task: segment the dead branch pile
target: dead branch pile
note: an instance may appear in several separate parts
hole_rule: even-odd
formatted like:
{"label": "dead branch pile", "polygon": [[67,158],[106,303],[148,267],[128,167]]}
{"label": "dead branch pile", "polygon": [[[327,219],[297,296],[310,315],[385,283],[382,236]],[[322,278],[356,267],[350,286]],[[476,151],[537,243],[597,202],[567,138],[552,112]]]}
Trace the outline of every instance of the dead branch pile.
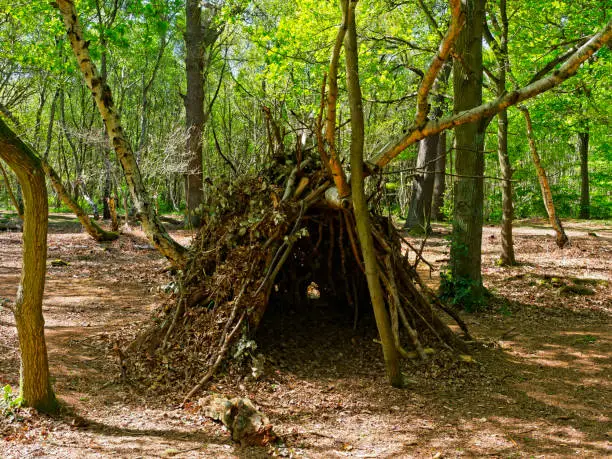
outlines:
{"label": "dead branch pile", "polygon": [[[245,178],[217,188],[217,193],[212,193],[204,212],[209,216],[191,246],[189,266],[178,277],[176,298],[158,317],[158,323],[131,345],[129,355],[145,358],[130,358],[133,375],[155,377],[164,384],[180,382],[195,384],[184,399],[190,399],[211,379],[227,357],[239,355],[241,347],[252,338],[271,300],[296,302],[305,301],[309,290],[316,286],[318,295],[328,295],[352,308],[357,319],[358,310],[370,309],[363,263],[350,204],[338,200],[325,176],[313,161],[304,160],[300,167],[285,166],[285,171]],[[406,358],[428,359],[425,346],[441,346],[456,352],[464,351],[465,345],[439,317],[432,304],[447,310],[421,280],[402,247],[403,239],[389,219],[373,214],[372,230],[376,244],[379,276],[383,284],[397,350]],[[420,251],[414,249],[419,263]],[[465,325],[456,318],[466,334]]]}

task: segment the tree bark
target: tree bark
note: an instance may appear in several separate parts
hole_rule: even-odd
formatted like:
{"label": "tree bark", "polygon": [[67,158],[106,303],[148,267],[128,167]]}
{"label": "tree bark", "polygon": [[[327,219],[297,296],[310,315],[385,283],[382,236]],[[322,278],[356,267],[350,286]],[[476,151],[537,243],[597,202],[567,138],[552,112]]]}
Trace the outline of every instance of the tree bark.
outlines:
{"label": "tree bark", "polygon": [[343,14],[347,27],[345,42],[347,85],[351,118],[351,139],[350,143],[351,159],[351,188],[358,236],[364,259],[366,277],[378,329],[382,344],[387,376],[392,386],[397,387],[402,387],[402,378],[399,362],[399,355],[396,349],[390,322],[379,277],[378,266],[372,233],[369,213],[364,186],[363,160],[364,140],[364,120],[361,93],[358,70],[358,52],[355,19],[355,9],[357,2],[349,0],[342,0]]}
{"label": "tree bark", "polygon": [[442,212],[442,208],[444,204],[444,199],[446,175],[445,173],[446,167],[446,137],[447,139],[446,131],[442,131],[439,135],[437,159],[435,165],[435,171],[432,202],[431,219],[436,221],[440,221],[444,219],[444,216]]}
{"label": "tree bark", "polygon": [[[502,212],[501,241],[502,251],[500,257],[501,264],[507,266],[516,265],[513,243],[513,210],[512,169],[508,153],[508,119],[507,110],[501,110],[498,115],[498,157],[502,178]],[[507,72],[509,68],[508,45],[508,28],[507,5],[506,0],[500,0],[500,14],[502,27],[499,46],[494,46],[500,69],[497,84],[497,97],[502,96],[506,90]]]}
{"label": "tree bark", "polygon": [[187,164],[187,171],[185,175],[185,190],[187,213],[186,223],[193,228],[201,225],[201,215],[198,209],[203,201],[203,185],[204,181],[202,164],[203,144],[202,135],[209,113],[205,110],[204,91],[204,75],[208,62],[207,51],[214,44],[221,32],[214,22],[215,14],[212,9],[207,9],[207,16],[203,19],[202,1],[197,0],[186,0],[186,30],[184,35],[186,50],[185,62],[186,66],[187,92],[185,99],[187,138],[186,142]]}
{"label": "tree bark", "polygon": [[74,4],[72,0],[58,0],[57,3],[63,18],[67,33],[79,67],[94,98],[98,109],[104,121],[107,133],[123,169],[133,202],[142,221],[143,230],[156,248],[176,266],[184,266],[187,261],[187,252],[185,248],[172,239],[161,223],[152,205],[131,146],[124,131],[117,111],[114,105],[110,88],[106,83],[102,81],[88,51],[89,42],[83,40],[83,35]]}
{"label": "tree bark", "polygon": [[581,192],[580,197],[580,208],[579,217],[583,219],[590,219],[590,204],[589,181],[588,161],[589,141],[589,130],[587,125],[583,132],[578,132],[578,145],[577,145],[580,158]]}
{"label": "tree bark", "polygon": [[[483,211],[484,137],[486,126],[485,120],[478,120],[455,128],[455,139],[456,151],[455,168],[458,176],[455,183],[453,227],[453,232],[450,256],[450,280],[443,286],[447,293],[461,299],[464,308],[471,309],[482,303],[484,291],[481,272],[481,254]],[[466,0],[461,2],[467,18],[465,27],[460,32],[455,48],[459,58],[455,60],[453,73],[454,85],[454,109],[456,113],[479,106],[482,102],[482,81],[483,75],[482,52],[482,40],[485,0]]]}
{"label": "tree bark", "polygon": [[22,210],[16,197],[12,190],[8,175],[5,169],[0,162],[0,171],[2,174],[6,189],[12,203],[18,215],[19,219],[23,220],[24,216]]}
{"label": "tree bark", "polygon": [[8,127],[4,122],[0,119],[0,156],[13,170],[22,186],[24,202],[23,253],[22,273],[15,303],[14,313],[18,335],[21,358],[20,393],[24,405],[33,407],[41,411],[52,412],[57,410],[58,404],[51,385],[44,331],[44,322],[42,307],[46,270],[48,210],[47,195],[44,173],[37,157]]}
{"label": "tree bark", "polygon": [[[329,68],[328,85],[326,122],[325,139],[329,153],[327,154],[324,149],[321,149],[322,159],[331,175],[340,197],[345,198],[351,193],[351,189],[349,185],[336,148],[336,119],[338,91],[338,64],[342,45],[346,35],[348,25],[347,22],[348,18],[344,13],[342,22],[338,30],[332,51]],[[345,0],[341,0],[343,6]]]}
{"label": "tree bark", "polygon": [[204,93],[203,80],[204,58],[201,2],[197,0],[186,0],[186,33],[185,31],[187,93],[185,99],[187,135],[186,151],[187,155],[187,170],[185,176],[185,190],[187,213],[187,222],[189,226],[197,228],[200,224],[201,218],[197,211],[203,200],[202,135],[204,124]]}
{"label": "tree bark", "polygon": [[516,264],[513,243],[513,203],[512,176],[513,172],[509,158],[507,146],[508,134],[508,121],[507,110],[504,110],[498,114],[498,158],[500,166],[502,178],[502,210],[501,241],[502,249],[500,257],[501,264],[505,266],[511,266]]}
{"label": "tree bark", "polygon": [[437,157],[439,150],[439,139],[440,135],[436,134],[428,137],[420,141],[417,159],[415,175],[413,179],[411,199],[408,215],[404,227],[405,229],[418,231],[428,235],[431,231],[430,218],[435,175],[434,172],[437,161]]}
{"label": "tree bark", "polygon": [[55,171],[46,160],[41,159],[41,166],[58,196],[66,206],[70,208],[74,212],[82,226],[84,227],[88,234],[98,242],[115,240],[119,237],[118,233],[106,231],[89,218],[87,214],[73,198],[63,185],[60,178]]}
{"label": "tree bark", "polygon": [[528,140],[532,158],[538,177],[544,203],[551,225],[555,231],[556,235],[556,243],[559,248],[563,248],[569,241],[561,222],[556,212],[551,191],[545,170],[542,166],[535,142],[535,138],[533,131],[532,123],[528,109],[524,107],[519,107],[525,116]]}

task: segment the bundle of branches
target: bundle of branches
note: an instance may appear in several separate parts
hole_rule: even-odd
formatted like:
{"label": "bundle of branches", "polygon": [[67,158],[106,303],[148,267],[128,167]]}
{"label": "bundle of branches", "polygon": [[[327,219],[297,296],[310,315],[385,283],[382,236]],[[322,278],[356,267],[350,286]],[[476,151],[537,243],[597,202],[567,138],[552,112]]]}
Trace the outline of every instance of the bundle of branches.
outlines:
{"label": "bundle of branches", "polygon": [[[263,175],[246,177],[232,183],[220,185],[218,193],[211,193],[205,212],[209,216],[192,244],[188,266],[178,277],[177,294],[160,315],[156,324],[133,344],[129,352],[132,375],[155,377],[172,384],[180,382],[195,384],[186,397],[190,398],[210,380],[228,356],[235,355],[239,343],[251,340],[272,298],[277,297],[278,301],[302,301],[306,299],[308,286],[315,283],[323,294],[334,295],[358,311],[358,298],[364,298],[363,289],[367,288],[352,209],[337,194],[314,159],[306,159],[296,167],[276,165]],[[440,345],[458,352],[464,350],[464,344],[438,316],[432,307],[432,303],[444,308],[419,277],[415,266],[402,251],[402,237],[388,218],[372,215],[379,275],[384,286],[396,347],[403,357],[426,359],[425,345]],[[370,307],[369,302],[360,307]]]}

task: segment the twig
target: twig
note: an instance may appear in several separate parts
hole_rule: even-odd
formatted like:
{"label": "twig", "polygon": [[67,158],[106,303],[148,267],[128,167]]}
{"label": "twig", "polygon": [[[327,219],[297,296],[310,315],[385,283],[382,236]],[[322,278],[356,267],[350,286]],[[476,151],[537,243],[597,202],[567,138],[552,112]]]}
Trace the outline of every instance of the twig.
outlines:
{"label": "twig", "polygon": [[187,395],[183,400],[183,405],[208,382],[212,378],[221,362],[222,362],[229,347],[229,344],[242,323],[246,315],[246,310],[242,312],[242,313],[238,321],[233,329],[229,335],[227,335],[222,347],[218,353],[216,360],[206,374],[193,388]]}

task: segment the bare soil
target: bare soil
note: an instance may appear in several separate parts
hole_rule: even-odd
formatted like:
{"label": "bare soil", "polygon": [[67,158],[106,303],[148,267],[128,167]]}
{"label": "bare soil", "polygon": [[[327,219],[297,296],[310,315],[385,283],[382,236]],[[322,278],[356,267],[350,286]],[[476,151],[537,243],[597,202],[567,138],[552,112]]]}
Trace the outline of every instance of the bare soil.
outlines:
{"label": "bare soil", "polygon": [[[572,246],[557,250],[552,232],[540,221],[523,222],[515,229],[518,267],[504,268],[495,265],[500,248],[498,227],[486,227],[483,238],[483,268],[486,286],[492,294],[487,311],[476,314],[462,314],[477,342],[472,345],[472,362],[454,361],[440,351],[427,363],[406,362],[405,371],[410,381],[405,390],[388,387],[372,320],[364,313],[353,330],[353,313],[320,300],[307,309],[276,304],[266,315],[256,341],[266,360],[263,376],[256,380],[226,371],[207,389],[228,396],[249,396],[269,417],[283,442],[275,446],[242,448],[232,442],[226,429],[201,415],[192,405],[179,409],[184,387],[170,393],[122,381],[117,348],[127,344],[150,319],[152,312],[166,300],[159,288],[172,280],[163,270],[166,265],[136,228],[112,243],[98,244],[82,232],[70,215],[53,215],[49,239],[49,264],[44,305],[47,340],[55,390],[65,407],[60,415],[51,418],[23,408],[0,418],[0,457],[265,457],[272,455],[291,457],[598,457],[611,456],[612,344],[612,226],[598,222],[570,222],[566,224]],[[21,259],[21,234],[0,232],[0,368],[0,383],[17,389],[19,366],[16,332],[10,308],[18,283]],[[448,261],[447,227],[438,225],[426,245],[424,255],[437,269]],[[433,286],[439,281],[438,272],[422,271]],[[175,230],[172,234],[186,244],[192,234]],[[69,263],[65,266],[51,266],[54,259]]]}

